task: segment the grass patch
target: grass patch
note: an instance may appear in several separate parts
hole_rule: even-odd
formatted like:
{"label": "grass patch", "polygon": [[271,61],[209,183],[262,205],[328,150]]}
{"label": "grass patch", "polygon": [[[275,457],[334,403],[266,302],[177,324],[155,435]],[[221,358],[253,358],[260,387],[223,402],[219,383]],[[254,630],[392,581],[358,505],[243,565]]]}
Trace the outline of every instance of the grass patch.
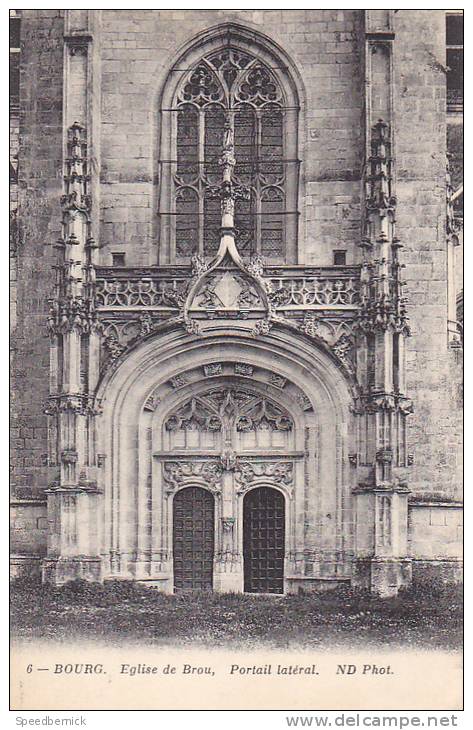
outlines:
{"label": "grass patch", "polygon": [[25,640],[40,639],[63,641],[90,640],[110,644],[134,643],[188,645],[251,647],[256,645],[270,647],[295,647],[374,646],[378,647],[409,646],[427,649],[458,649],[462,640],[462,587],[430,584],[402,590],[396,598],[382,599],[362,590],[344,587],[317,594],[279,596],[258,596],[242,594],[198,594],[169,596],[133,582],[111,581],[101,585],[77,581],[58,588],[30,579],[18,579],[11,584],[11,637]]}

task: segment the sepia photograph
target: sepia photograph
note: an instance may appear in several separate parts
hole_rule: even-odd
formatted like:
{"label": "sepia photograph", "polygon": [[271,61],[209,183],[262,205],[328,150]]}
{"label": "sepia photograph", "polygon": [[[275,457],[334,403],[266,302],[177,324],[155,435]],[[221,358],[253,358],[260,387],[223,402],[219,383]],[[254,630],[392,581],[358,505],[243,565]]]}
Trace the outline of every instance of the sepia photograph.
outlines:
{"label": "sepia photograph", "polygon": [[463,576],[463,10],[433,9],[10,9],[10,440],[11,710],[462,710]]}

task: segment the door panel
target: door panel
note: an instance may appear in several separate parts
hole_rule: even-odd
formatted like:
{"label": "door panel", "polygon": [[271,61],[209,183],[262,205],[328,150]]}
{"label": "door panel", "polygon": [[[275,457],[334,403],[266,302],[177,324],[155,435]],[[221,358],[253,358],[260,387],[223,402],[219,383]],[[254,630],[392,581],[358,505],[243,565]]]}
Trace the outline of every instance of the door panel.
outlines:
{"label": "door panel", "polygon": [[277,490],[266,487],[251,490],[245,497],[243,506],[244,532],[244,543],[243,547],[244,561],[244,588],[245,592],[262,593],[284,593],[284,550],[285,528],[285,504],[283,495]]}
{"label": "door panel", "polygon": [[174,566],[174,590],[178,592],[197,590],[206,591],[212,591],[213,583],[214,529],[214,514],[215,508],[213,495],[207,490],[199,487],[189,487],[178,491],[173,500],[173,544]]}

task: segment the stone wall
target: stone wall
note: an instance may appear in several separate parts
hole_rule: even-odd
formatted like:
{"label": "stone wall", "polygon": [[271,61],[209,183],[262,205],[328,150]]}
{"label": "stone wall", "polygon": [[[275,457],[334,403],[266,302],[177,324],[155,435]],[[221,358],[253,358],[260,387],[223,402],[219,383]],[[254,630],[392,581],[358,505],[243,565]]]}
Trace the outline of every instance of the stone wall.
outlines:
{"label": "stone wall", "polygon": [[409,553],[418,559],[429,560],[435,560],[441,558],[454,558],[461,554],[461,547],[463,539],[463,517],[461,508],[452,505],[431,503],[420,505],[412,504],[409,511]]}
{"label": "stone wall", "polygon": [[461,375],[456,361],[457,355],[448,348],[447,333],[447,269],[445,227],[446,104],[445,68],[445,16],[443,11],[401,10],[395,12],[396,50],[395,80],[397,207],[398,235],[404,247],[401,252],[409,306],[409,313],[412,336],[407,340],[407,391],[414,402],[415,413],[409,419],[409,448],[415,458],[410,480],[410,489],[415,493],[432,493],[461,500],[461,406],[459,402],[458,385]]}
{"label": "stone wall", "polygon": [[359,11],[344,10],[294,11],[136,11],[104,10],[102,14],[102,38],[101,53],[102,75],[101,246],[101,264],[110,265],[112,251],[126,252],[126,265],[145,265],[157,262],[154,189],[158,174],[159,96],[171,67],[183,47],[199,33],[223,23],[233,22],[262,33],[278,44],[293,61],[302,79],[306,94],[301,100],[302,133],[299,145],[303,197],[300,202],[300,240],[301,262],[329,266],[333,261],[332,249],[347,248],[347,264],[357,258],[356,244],[360,228],[360,181],[363,152],[361,48],[359,44],[361,16]]}
{"label": "stone wall", "polygon": [[[94,38],[94,57],[101,67],[101,116],[94,119],[94,129],[99,131],[101,152],[92,172],[100,178],[101,203],[98,236],[100,264],[111,265],[111,251],[125,252],[127,266],[157,263],[156,191],[158,182],[159,96],[171,65],[185,45],[198,33],[229,21],[266,34],[292,58],[305,90],[301,103],[299,154],[302,163],[299,237],[300,263],[331,265],[333,249],[347,249],[347,264],[359,261],[362,208],[361,174],[364,157],[364,91],[362,10],[277,10],[199,11],[103,10],[99,35]],[[412,335],[407,341],[407,393],[414,403],[415,413],[409,417],[408,451],[414,458],[409,485],[415,496],[435,495],[444,501],[461,499],[461,353],[448,347],[445,224],[445,164],[446,142],[445,86],[445,12],[408,10],[394,12],[394,120],[398,236],[401,242]],[[18,555],[44,555],[46,536],[42,490],[56,477],[55,469],[47,467],[47,424],[44,408],[48,394],[49,344],[46,332],[47,301],[54,286],[55,243],[61,232],[60,197],[63,191],[63,56],[64,10],[22,10],[19,194],[20,218],[17,257],[18,297],[17,320],[13,320],[13,385],[12,426],[14,507],[13,546]],[[454,554],[449,520],[456,510],[435,506],[429,508],[412,505],[410,513],[410,554],[424,561]],[[435,524],[447,514],[447,524]]]}
{"label": "stone wall", "polygon": [[60,234],[61,216],[59,202],[62,191],[62,101],[63,10],[23,10],[21,32],[22,42],[20,79],[19,222],[16,265],[17,279],[17,316],[12,334],[12,484],[17,523],[13,522],[13,550],[22,554],[44,551],[46,541],[46,530],[36,525],[36,512],[24,520],[22,501],[45,500],[42,492],[50,478],[47,467],[47,419],[44,413],[49,387],[49,344],[46,327],[47,301],[54,285],[56,253],[53,247]]}

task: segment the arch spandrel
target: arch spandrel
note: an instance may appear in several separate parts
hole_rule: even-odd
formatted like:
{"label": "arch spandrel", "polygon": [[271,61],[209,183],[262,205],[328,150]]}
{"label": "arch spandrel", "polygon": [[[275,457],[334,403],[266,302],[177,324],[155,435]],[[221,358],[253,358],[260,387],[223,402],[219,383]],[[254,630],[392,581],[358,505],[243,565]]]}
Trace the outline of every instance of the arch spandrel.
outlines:
{"label": "arch spandrel", "polygon": [[97,392],[97,398],[108,416],[122,407],[130,392],[135,393],[132,397],[132,408],[138,413],[155,392],[158,385],[166,382],[195,366],[211,365],[217,361],[231,361],[254,368],[262,367],[290,380],[306,395],[315,410],[319,411],[324,408],[335,408],[338,418],[345,422],[349,417],[351,404],[355,394],[353,385],[326,351],[304,338],[296,335],[289,341],[287,332],[276,326],[264,339],[254,339],[246,332],[237,329],[231,336],[228,325],[224,330],[217,329],[203,337],[191,337],[178,329],[149,338],[132,350],[115,368],[106,372]]}

